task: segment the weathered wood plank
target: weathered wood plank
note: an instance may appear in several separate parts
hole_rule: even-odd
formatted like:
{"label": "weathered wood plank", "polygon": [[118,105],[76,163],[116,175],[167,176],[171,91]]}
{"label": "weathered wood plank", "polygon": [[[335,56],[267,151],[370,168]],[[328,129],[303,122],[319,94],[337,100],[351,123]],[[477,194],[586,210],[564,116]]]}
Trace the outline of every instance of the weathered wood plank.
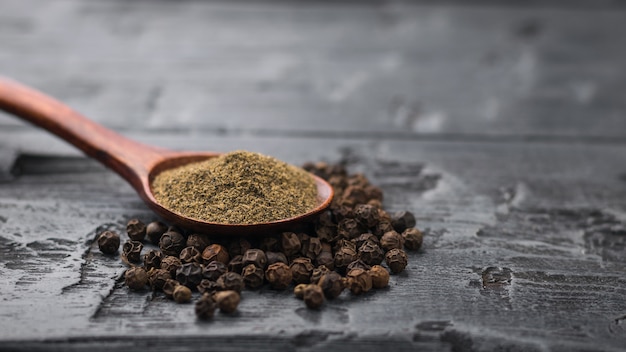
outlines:
{"label": "weathered wood plank", "polygon": [[[394,1],[381,3],[313,2],[297,5],[281,2],[173,2],[79,1],[0,1],[0,72],[47,91],[99,121],[117,129],[185,129],[252,133],[307,131],[320,134],[336,132],[384,132],[391,136],[438,135],[563,136],[568,137],[623,138],[626,132],[625,103],[626,41],[620,34],[626,27],[626,13],[621,7],[583,11],[562,6],[556,8],[504,6],[448,6]],[[0,126],[16,126],[15,120],[0,115]]]}
{"label": "weathered wood plank", "polygon": [[[213,324],[196,323],[191,305],[178,306],[150,293],[132,294],[115,281],[123,269],[118,260],[102,257],[91,242],[98,228],[121,228],[125,219],[135,215],[149,220],[152,216],[122,180],[87,160],[21,158],[23,174],[11,182],[0,184],[2,269],[0,336],[10,347],[74,349],[141,348],[151,344],[158,350],[182,343],[193,350],[209,343],[216,349],[321,349],[343,346],[373,350],[389,344],[400,349],[508,350],[620,350],[626,341],[623,318],[626,313],[625,243],[626,223],[626,183],[623,178],[626,155],[625,146],[523,143],[378,142],[275,138],[215,138],[211,140],[174,134],[154,137],[171,147],[193,146],[232,149],[235,144],[273,154],[295,163],[311,160],[348,158],[353,170],[363,170],[385,189],[388,209],[411,209],[418,214],[420,227],[429,229],[423,252],[411,255],[407,273],[393,278],[391,288],[354,299],[347,294],[318,312],[307,311],[292,295],[264,289],[259,292],[246,292],[237,317],[218,316]],[[23,139],[4,138],[10,145]]]}

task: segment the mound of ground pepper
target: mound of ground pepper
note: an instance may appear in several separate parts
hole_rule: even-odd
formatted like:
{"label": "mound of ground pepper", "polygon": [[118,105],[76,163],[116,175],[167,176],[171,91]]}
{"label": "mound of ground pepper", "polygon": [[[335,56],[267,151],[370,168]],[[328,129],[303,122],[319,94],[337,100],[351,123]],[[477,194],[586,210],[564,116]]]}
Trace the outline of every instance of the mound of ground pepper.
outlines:
{"label": "mound of ground pepper", "polygon": [[235,151],[205,161],[184,165],[180,167],[164,171],[156,176],[151,185],[156,200],[167,209],[187,217],[209,222],[228,224],[250,224],[274,221],[289,218],[306,213],[317,205],[317,190],[313,177],[302,169],[265,155],[246,151]]}

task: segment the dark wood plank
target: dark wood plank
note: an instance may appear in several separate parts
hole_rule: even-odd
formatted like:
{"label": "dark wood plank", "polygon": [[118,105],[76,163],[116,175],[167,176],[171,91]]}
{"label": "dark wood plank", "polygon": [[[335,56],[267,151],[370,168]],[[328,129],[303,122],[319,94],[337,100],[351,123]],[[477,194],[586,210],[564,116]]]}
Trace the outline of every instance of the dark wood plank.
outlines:
{"label": "dark wood plank", "polygon": [[[83,1],[1,1],[0,29],[0,72],[49,92],[96,120],[117,129],[221,131],[254,134],[306,132],[316,134],[380,132],[389,138],[420,136],[522,136],[623,139],[626,133],[625,104],[626,41],[620,34],[626,25],[625,10],[609,6],[589,11],[564,6],[547,8],[499,5],[481,6],[456,6],[403,2],[307,2],[301,6],[284,2],[245,2]],[[1,115],[0,124],[4,128],[21,124]]]}
{"label": "dark wood plank", "polygon": [[[626,341],[623,319],[626,309],[625,250],[626,217],[625,146],[521,143],[380,142],[276,138],[215,138],[208,142],[201,137],[171,134],[157,137],[170,147],[194,146],[232,149],[234,145],[264,151],[295,163],[311,160],[347,158],[353,171],[363,170],[385,189],[388,209],[411,209],[418,215],[420,227],[428,230],[423,252],[411,255],[407,273],[392,278],[391,288],[356,298],[346,295],[317,312],[308,311],[291,294],[268,291],[246,292],[237,317],[218,316],[213,324],[196,323],[191,305],[176,306],[159,295],[129,293],[116,279],[124,269],[117,259],[102,257],[91,242],[97,231],[107,227],[121,230],[125,220],[135,215],[147,220],[153,217],[123,181],[90,161],[62,156],[22,157],[18,163],[24,172],[12,182],[0,184],[3,284],[0,303],[0,340],[14,348],[103,349],[122,346],[132,350],[150,345],[159,351],[181,343],[190,348],[238,349],[296,349],[303,347],[318,350],[342,346],[372,350],[391,345],[398,349],[455,350],[620,350]],[[2,139],[15,146],[28,139],[5,134]],[[130,340],[128,334],[142,336]]]}

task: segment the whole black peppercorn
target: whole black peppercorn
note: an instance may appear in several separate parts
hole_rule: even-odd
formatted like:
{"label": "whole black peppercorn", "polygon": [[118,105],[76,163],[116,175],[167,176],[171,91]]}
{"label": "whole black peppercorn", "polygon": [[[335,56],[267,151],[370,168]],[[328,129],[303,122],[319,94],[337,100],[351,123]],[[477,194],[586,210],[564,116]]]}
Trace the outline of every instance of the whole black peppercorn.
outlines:
{"label": "whole black peppercorn", "polygon": [[117,252],[120,245],[120,239],[119,235],[111,231],[104,231],[99,235],[97,240],[98,246],[101,252],[105,254],[114,254]]}
{"label": "whole black peppercorn", "polygon": [[335,270],[341,273],[345,272],[348,265],[357,259],[357,252],[351,247],[346,246],[339,249],[335,254],[334,258],[334,262]]}
{"label": "whole black peppercorn", "polygon": [[351,293],[356,295],[367,292],[372,289],[372,282],[371,277],[368,271],[358,268],[350,270],[346,276],[348,278],[349,286]]}
{"label": "whole black peppercorn", "polygon": [[145,254],[144,255],[144,268],[148,271],[151,269],[160,269],[161,267],[161,261],[162,261],[164,257],[161,251],[157,250],[150,250]]}
{"label": "whole black peppercorn", "polygon": [[229,261],[228,266],[228,270],[236,273],[241,274],[241,273],[243,269],[243,256],[241,255],[237,255]]}
{"label": "whole black peppercorn", "polygon": [[320,252],[320,254],[315,258],[314,262],[316,266],[326,266],[328,269],[333,270],[334,268],[334,258],[333,254],[329,251],[324,251],[324,250]]}
{"label": "whole black peppercorn", "polygon": [[256,266],[261,269],[264,269],[267,263],[267,258],[265,254],[262,250],[258,249],[248,249],[244,254],[242,260],[244,266],[251,264]]}
{"label": "whole black peppercorn", "polygon": [[323,291],[321,287],[317,285],[310,284],[305,286],[303,292],[303,299],[308,309],[319,309],[323,305],[324,301],[324,295]]}
{"label": "whole black peppercorn", "polygon": [[378,211],[378,208],[371,205],[363,204],[359,204],[355,206],[354,211],[355,219],[362,225],[367,228],[372,228],[378,223],[380,219]]}
{"label": "whole black peppercorn", "polygon": [[164,233],[161,237],[159,242],[159,246],[161,250],[165,255],[169,255],[178,257],[180,251],[184,248],[186,244],[186,240],[180,233],[173,231],[169,231]]}
{"label": "whole black peppercorn", "polygon": [[382,249],[376,244],[372,242],[367,241],[359,247],[358,254],[358,258],[368,265],[377,265],[381,263],[384,259],[384,253]]}
{"label": "whole black peppercorn", "polygon": [[244,283],[247,288],[254,289],[260,288],[264,282],[264,273],[263,269],[253,264],[249,264],[244,267],[241,275],[243,279]]}
{"label": "whole black peppercorn", "polygon": [[369,199],[368,203],[372,203],[370,202],[375,201],[382,203],[383,198],[383,194],[382,190],[378,187],[377,187],[370,184],[364,187],[364,188],[366,195],[366,197]]}
{"label": "whole black peppercorn", "polygon": [[191,299],[192,294],[191,289],[183,285],[179,285],[174,289],[173,294],[173,298],[176,303],[188,303]]}
{"label": "whole black peppercorn", "polygon": [[201,253],[207,246],[211,244],[207,236],[199,234],[190,234],[187,238],[186,242],[186,246],[189,247],[193,247],[198,251]]}
{"label": "whole black peppercorn", "polygon": [[402,249],[404,244],[404,240],[402,236],[398,232],[394,231],[390,231],[385,233],[382,237],[380,241],[381,243],[381,247],[386,251],[396,248],[397,249]]}
{"label": "whole black peppercorn", "polygon": [[281,263],[288,264],[288,260],[284,253],[278,252],[266,252],[267,262],[268,266],[272,264],[278,263],[280,262]]}
{"label": "whole black peppercorn", "polygon": [[202,253],[202,257],[205,264],[209,264],[213,261],[218,261],[227,264],[230,259],[227,249],[223,246],[219,244],[213,244],[206,247]]}
{"label": "whole black peppercorn", "polygon": [[200,263],[202,262],[202,258],[201,254],[197,248],[192,246],[184,248],[181,252],[180,251],[179,257],[180,258],[182,263],[189,263],[191,262]]}
{"label": "whole black peppercorn", "polygon": [[268,236],[270,237],[264,237],[261,241],[259,245],[259,248],[263,251],[279,251],[280,249],[280,243],[278,239],[277,238],[273,236]]}
{"label": "whole black peppercorn", "polygon": [[128,221],[126,228],[127,232],[130,239],[134,241],[139,241],[139,242],[143,241],[146,235],[146,225],[138,219],[132,219]]}
{"label": "whole black peppercorn", "polygon": [[314,268],[314,267],[309,258],[300,257],[293,260],[290,266],[290,269],[292,273],[293,279],[296,284],[306,283],[310,283],[310,277]]}
{"label": "whole black peppercorn", "polygon": [[354,242],[350,240],[343,239],[339,239],[341,240],[336,241],[333,246],[333,250],[336,252],[345,247],[346,248],[350,248],[356,252],[358,248],[356,246],[355,242]]}
{"label": "whole black peppercorn", "polygon": [[404,239],[404,245],[406,249],[413,250],[418,250],[421,248],[423,240],[423,236],[422,232],[415,228],[408,228],[401,234]]}
{"label": "whole black peppercorn", "polygon": [[291,283],[293,279],[292,273],[288,265],[282,262],[278,262],[273,264],[269,265],[265,273],[265,276],[271,287],[278,290],[284,290],[288,288]]}
{"label": "whole black peppercorn", "polygon": [[228,269],[226,265],[221,262],[217,261],[214,261],[204,266],[203,271],[203,277],[206,279],[213,281],[217,281],[218,278],[222,275],[228,271]]}
{"label": "whole black peppercorn", "polygon": [[322,250],[322,245],[320,239],[316,237],[310,237],[309,240],[304,245],[301,251],[302,255],[305,257],[307,257],[312,260],[316,258]]}
{"label": "whole black peppercorn", "polygon": [[218,278],[217,283],[220,290],[233,290],[239,292],[241,292],[244,287],[244,284],[242,276],[234,272],[227,272]]}
{"label": "whole black peppercorn", "polygon": [[336,240],[338,235],[337,234],[337,225],[334,224],[330,225],[317,224],[315,228],[315,232],[317,236],[320,240],[328,242],[332,242]]}
{"label": "whole black peppercorn", "polygon": [[299,284],[294,287],[294,293],[295,297],[299,299],[303,299],[304,295],[304,289],[310,284]]}
{"label": "whole black peppercorn", "polygon": [[351,206],[349,206],[342,205],[337,207],[333,208],[333,213],[337,219],[338,223],[339,223],[345,219],[350,218],[354,218],[354,214],[353,209]]}
{"label": "whole black peppercorn", "polygon": [[253,248],[251,244],[248,240],[241,238],[235,240],[230,242],[228,245],[228,252],[231,258],[241,255],[242,256],[248,249]]}
{"label": "whole black peppercorn", "polygon": [[369,271],[372,280],[372,284],[373,288],[379,289],[388,286],[389,281],[390,277],[389,272],[383,267],[379,265],[374,265]]}
{"label": "whole black peppercorn", "polygon": [[207,320],[212,319],[214,315],[217,308],[217,304],[213,298],[211,294],[204,293],[195,305],[195,311],[197,318],[203,320]]}
{"label": "whole black peppercorn", "polygon": [[371,266],[359,259],[357,259],[349,264],[346,269],[346,272],[350,272],[350,270],[358,268],[361,269],[366,270],[366,271],[371,269]]}
{"label": "whole black peppercorn", "polygon": [[218,307],[222,313],[230,314],[235,312],[240,302],[240,295],[238,292],[231,290],[223,291],[214,293],[214,298],[217,303]]}
{"label": "whole black peppercorn", "polygon": [[136,263],[141,261],[141,252],[143,248],[143,244],[141,242],[129,240],[129,241],[125,242],[122,248],[122,255],[130,262]]}
{"label": "whole black peppercorn", "polygon": [[182,265],[182,263],[178,257],[174,256],[165,256],[161,261],[160,268],[168,271],[172,277],[176,277],[176,272]]}
{"label": "whole black peppercorn", "polygon": [[146,227],[146,235],[151,243],[158,245],[161,237],[167,230],[168,227],[164,223],[157,221],[149,223]]}
{"label": "whole black peppercorn", "polygon": [[385,220],[381,220],[372,230],[373,234],[377,237],[380,238],[386,233],[391,231],[395,231],[390,221]]}
{"label": "whole black peppercorn", "polygon": [[343,291],[345,287],[344,285],[343,278],[337,272],[333,271],[329,271],[320,278],[318,284],[322,289],[326,298],[329,299],[333,299],[339,296]]}
{"label": "whole black peppercorn", "polygon": [[392,273],[396,274],[402,272],[408,264],[408,259],[406,253],[400,249],[394,248],[387,252],[385,256],[385,260],[387,265],[390,269]]}
{"label": "whole black peppercorn", "polygon": [[173,293],[176,287],[180,285],[181,284],[177,281],[173,279],[169,279],[165,281],[163,285],[162,290],[166,297],[171,298],[173,298]]}
{"label": "whole black peppercorn", "polygon": [[[363,204],[367,203],[368,196],[364,189],[362,185],[350,185],[344,190],[342,200],[343,204],[354,206],[358,204]],[[350,179],[347,181],[350,182]]]}
{"label": "whole black peppercorn", "polygon": [[286,256],[292,256],[298,253],[301,249],[301,244],[300,240],[297,235],[293,232],[283,232],[280,237],[280,240],[282,251]]}
{"label": "whole black peppercorn", "polygon": [[125,273],[125,284],[131,289],[136,291],[144,289],[148,283],[148,274],[143,268],[139,267],[130,267]]}
{"label": "whole black peppercorn", "polygon": [[351,241],[355,243],[356,248],[359,249],[365,242],[369,242],[373,243],[377,245],[381,245],[379,240],[374,234],[370,233],[363,233],[356,238]]}
{"label": "whole black peppercorn", "polygon": [[401,233],[408,228],[415,227],[416,223],[416,219],[412,213],[408,211],[401,211],[394,213],[391,217],[391,221],[392,225],[397,232]]}
{"label": "whole black peppercorn", "polygon": [[368,199],[367,205],[373,206],[373,207],[377,208],[381,208],[382,206],[382,202],[380,200],[376,199],[370,199],[369,201]]}
{"label": "whole black peppercorn", "polygon": [[338,227],[338,237],[349,240],[357,237],[367,229],[358,223],[356,219],[350,218],[346,218],[339,222]]}
{"label": "whole black peppercorn", "polygon": [[164,285],[167,280],[171,279],[171,275],[167,270],[163,269],[157,269],[153,268],[148,271],[148,277],[149,283],[151,287],[154,291],[158,290],[162,290]]}
{"label": "whole black peppercorn", "polygon": [[328,267],[322,265],[315,268],[314,269],[311,274],[310,279],[310,283],[313,284],[318,284],[322,276],[330,272],[331,270],[327,268]]}
{"label": "whole black peppercorn", "polygon": [[204,279],[198,284],[197,289],[200,293],[213,293],[219,290],[220,289],[216,281],[212,281],[207,279]]}
{"label": "whole black peppercorn", "polygon": [[195,289],[200,282],[203,278],[202,268],[200,264],[192,262],[184,264],[176,271],[176,280],[182,285]]}

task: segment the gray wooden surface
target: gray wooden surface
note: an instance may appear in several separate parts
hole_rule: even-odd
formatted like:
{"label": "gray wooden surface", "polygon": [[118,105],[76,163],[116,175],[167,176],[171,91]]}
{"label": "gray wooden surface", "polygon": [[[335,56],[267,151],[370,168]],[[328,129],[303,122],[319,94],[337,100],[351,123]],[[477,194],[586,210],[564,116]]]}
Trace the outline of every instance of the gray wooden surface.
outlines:
{"label": "gray wooden surface", "polygon": [[311,160],[348,161],[352,171],[363,171],[385,190],[387,210],[412,210],[427,233],[423,251],[411,254],[407,272],[393,277],[389,289],[354,298],[347,294],[318,312],[309,311],[288,293],[246,291],[237,317],[218,315],[212,323],[197,323],[191,305],[175,305],[158,295],[129,293],[118,280],[124,268],[118,260],[102,256],[92,242],[97,232],[109,227],[120,231],[130,217],[155,218],[124,181],[63,142],[8,115],[0,115],[0,297],[0,349],[13,350],[295,350],[361,349],[484,351],[620,351],[626,348],[626,83],[626,9],[620,1],[533,2],[408,2],[158,1],[0,0],[0,73],[45,91],[99,122],[137,140],[175,149],[218,150],[247,149],[267,153],[296,164]]}

